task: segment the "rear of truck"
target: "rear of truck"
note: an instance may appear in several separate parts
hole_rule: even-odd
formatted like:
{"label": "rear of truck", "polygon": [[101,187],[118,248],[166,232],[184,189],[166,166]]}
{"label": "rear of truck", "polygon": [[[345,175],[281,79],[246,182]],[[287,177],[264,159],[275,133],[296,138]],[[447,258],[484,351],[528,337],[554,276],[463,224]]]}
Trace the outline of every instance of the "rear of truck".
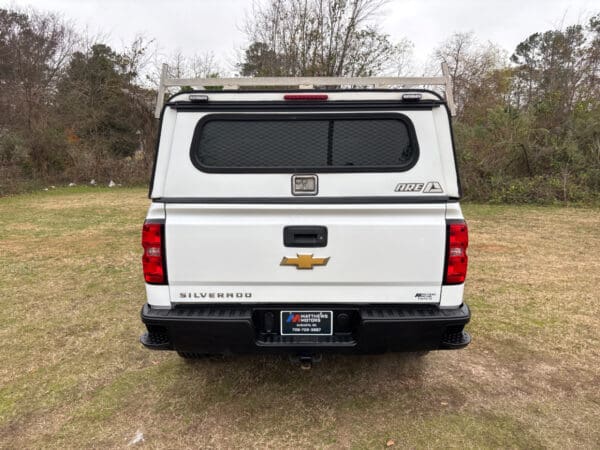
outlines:
{"label": "rear of truck", "polygon": [[471,315],[462,298],[467,266],[468,233],[459,204],[460,191],[447,106],[437,94],[423,90],[338,90],[299,92],[198,92],[175,95],[163,108],[158,149],[150,193],[152,201],[143,230],[143,261],[147,298],[141,314],[148,331],[140,339],[148,348],[176,350],[182,355],[264,352],[320,353],[329,352],[371,353],[463,348],[471,339],[463,329]]}

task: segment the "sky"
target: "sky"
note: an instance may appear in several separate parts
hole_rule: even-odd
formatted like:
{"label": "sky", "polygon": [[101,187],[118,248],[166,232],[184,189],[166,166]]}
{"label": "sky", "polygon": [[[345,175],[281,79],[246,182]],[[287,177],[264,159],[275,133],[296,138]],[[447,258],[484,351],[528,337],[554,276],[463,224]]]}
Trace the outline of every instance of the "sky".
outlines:
{"label": "sky", "polygon": [[[185,55],[201,54],[212,51],[218,59],[222,69],[231,72],[241,50],[247,42],[241,28],[252,4],[251,0],[20,0],[0,0],[0,7],[32,7],[39,10],[56,12],[72,22],[78,30],[85,30],[90,36],[101,35],[113,47],[119,49],[141,34],[149,38],[155,38],[160,57],[180,51]],[[600,12],[600,3],[595,0],[391,0],[376,19],[382,29],[396,40],[408,37],[414,44],[414,59],[417,67],[424,65],[438,44],[455,32],[473,32],[481,42],[492,41],[511,53],[518,43],[534,32],[546,30],[581,21],[595,12]]]}

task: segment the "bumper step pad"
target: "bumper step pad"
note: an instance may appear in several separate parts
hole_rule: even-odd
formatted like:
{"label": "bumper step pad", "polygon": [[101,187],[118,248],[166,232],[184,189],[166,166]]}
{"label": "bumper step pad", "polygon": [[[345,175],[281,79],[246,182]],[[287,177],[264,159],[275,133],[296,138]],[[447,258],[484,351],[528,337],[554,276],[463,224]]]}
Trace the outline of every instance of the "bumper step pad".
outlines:
{"label": "bumper step pad", "polygon": [[441,345],[441,348],[446,349],[460,349],[466,347],[471,341],[471,336],[465,331],[463,330],[458,332],[446,333],[443,337]]}
{"label": "bumper step pad", "polygon": [[173,348],[169,338],[167,334],[163,332],[146,332],[140,337],[140,341],[145,347],[156,350],[172,350]]}

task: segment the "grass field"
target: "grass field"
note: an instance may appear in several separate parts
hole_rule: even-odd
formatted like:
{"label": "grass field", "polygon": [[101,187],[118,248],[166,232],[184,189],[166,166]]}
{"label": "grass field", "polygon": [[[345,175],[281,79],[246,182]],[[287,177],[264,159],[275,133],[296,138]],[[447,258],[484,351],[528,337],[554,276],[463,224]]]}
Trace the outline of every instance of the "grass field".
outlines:
{"label": "grass field", "polygon": [[310,371],[302,371],[281,357],[242,357],[186,363],[171,352],[148,352],[137,341],[143,328],[138,315],[145,296],[140,274],[140,228],[148,202],[144,190],[72,189],[0,199],[0,448],[126,447],[139,432],[144,438],[136,447],[381,448],[393,443],[392,448],[542,448],[600,448],[600,209],[466,205],[464,209],[471,229],[470,268],[466,298],[472,309],[472,344],[464,351],[431,353],[422,359],[406,355],[355,357],[328,356]]}

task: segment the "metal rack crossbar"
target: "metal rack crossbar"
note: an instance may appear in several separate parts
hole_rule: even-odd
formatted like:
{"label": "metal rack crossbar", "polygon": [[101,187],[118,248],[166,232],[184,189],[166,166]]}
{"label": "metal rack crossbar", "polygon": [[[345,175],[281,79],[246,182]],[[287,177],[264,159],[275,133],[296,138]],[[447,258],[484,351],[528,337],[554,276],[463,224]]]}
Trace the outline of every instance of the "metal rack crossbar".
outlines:
{"label": "metal rack crossbar", "polygon": [[217,78],[196,78],[186,79],[168,78],[168,64],[162,64],[160,83],[158,89],[155,116],[159,118],[163,106],[167,88],[188,86],[197,89],[202,90],[208,87],[222,86],[225,90],[234,90],[243,87],[256,87],[297,86],[301,89],[312,89],[316,86],[370,86],[376,88],[381,88],[393,86],[407,87],[416,86],[443,86],[445,99],[452,115],[456,114],[456,107],[454,103],[452,81],[447,64],[442,63],[442,76],[430,77],[253,77]]}

